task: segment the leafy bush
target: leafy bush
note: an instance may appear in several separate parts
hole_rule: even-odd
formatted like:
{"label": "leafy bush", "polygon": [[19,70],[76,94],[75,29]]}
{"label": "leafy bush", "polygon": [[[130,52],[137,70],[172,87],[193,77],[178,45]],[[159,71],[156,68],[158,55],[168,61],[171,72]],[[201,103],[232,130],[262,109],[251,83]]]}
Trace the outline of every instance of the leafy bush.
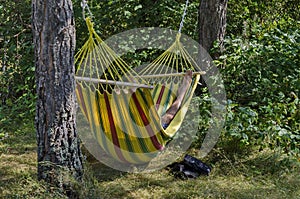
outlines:
{"label": "leafy bush", "polygon": [[34,75],[33,52],[32,37],[30,17],[31,1],[25,0],[27,1],[10,1],[0,6],[0,69],[0,118],[1,128],[12,127],[16,119],[26,119],[29,115],[32,116],[35,108],[34,102],[35,96]]}
{"label": "leafy bush", "polygon": [[255,26],[254,21],[256,21],[262,24],[268,24],[274,21],[278,21],[284,18],[292,18],[299,21],[300,19],[300,11],[299,13],[300,5],[298,0],[270,0],[266,1],[262,0],[248,0],[242,1],[232,0],[228,1],[227,24],[227,34],[242,35],[246,36],[247,34],[251,33],[252,27]]}
{"label": "leafy bush", "polygon": [[247,34],[241,36],[231,35],[225,40],[226,49],[225,53],[216,63],[222,66],[222,71],[228,95],[227,96],[231,101],[228,106],[228,119],[225,127],[227,135],[232,138],[238,139],[240,143],[254,145],[258,144],[262,147],[266,146],[275,147],[281,147],[287,153],[299,154],[300,140],[300,105],[299,101],[300,91],[300,44],[300,35],[299,28],[300,22],[289,18],[283,18],[279,21],[266,25],[262,24],[257,21],[253,21],[251,31],[246,30]]}

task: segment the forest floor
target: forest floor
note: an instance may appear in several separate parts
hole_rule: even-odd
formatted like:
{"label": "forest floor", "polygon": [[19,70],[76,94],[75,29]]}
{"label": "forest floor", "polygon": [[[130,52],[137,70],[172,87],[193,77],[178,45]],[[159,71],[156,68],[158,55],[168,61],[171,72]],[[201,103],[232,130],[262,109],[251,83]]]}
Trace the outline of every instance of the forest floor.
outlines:
{"label": "forest floor", "polygon": [[[214,162],[212,166],[212,173],[208,176],[202,176],[193,180],[180,180],[171,175],[167,169],[164,169],[150,173],[137,174],[120,172],[104,166],[91,158],[87,158],[85,165],[85,171],[83,182],[79,183],[75,187],[81,198],[163,198],[227,198],[248,199],[246,198],[295,199],[300,198],[300,161],[273,151],[267,150],[250,154],[245,157],[232,160],[228,159],[225,154],[215,149],[212,154],[219,157],[218,161]],[[36,143],[35,132],[32,124],[21,124],[18,129],[11,132],[1,132],[0,143],[0,198],[50,198],[54,199],[59,198],[66,198],[64,193],[44,182],[37,181],[37,166]]]}

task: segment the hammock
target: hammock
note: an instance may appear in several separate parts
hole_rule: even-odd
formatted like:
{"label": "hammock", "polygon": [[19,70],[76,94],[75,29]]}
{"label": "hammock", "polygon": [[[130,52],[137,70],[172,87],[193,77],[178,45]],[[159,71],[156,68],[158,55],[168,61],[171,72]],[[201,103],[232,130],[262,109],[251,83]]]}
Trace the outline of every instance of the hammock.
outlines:
{"label": "hammock", "polygon": [[[180,42],[180,34],[179,32],[173,45],[155,60],[138,73],[129,66],[111,49],[103,42],[94,29],[90,18],[88,17],[86,21],[90,36],[76,56],[75,62],[78,68],[76,79],[77,84],[76,93],[81,110],[88,122],[95,138],[102,149],[116,160],[127,163],[140,164],[148,163],[159,153],[174,136],[180,127],[186,113],[193,94],[195,90],[201,74],[204,74],[197,66],[194,60],[189,55]],[[194,70],[191,84],[185,94],[180,109],[165,130],[162,126],[160,119],[172,104],[176,98],[177,91],[181,83],[186,70]]]}

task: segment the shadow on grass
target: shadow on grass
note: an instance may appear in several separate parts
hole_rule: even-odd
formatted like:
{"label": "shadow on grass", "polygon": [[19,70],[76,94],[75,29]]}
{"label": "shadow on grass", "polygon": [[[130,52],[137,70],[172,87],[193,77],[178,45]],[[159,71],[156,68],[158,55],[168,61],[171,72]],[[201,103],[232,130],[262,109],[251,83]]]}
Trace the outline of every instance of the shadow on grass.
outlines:
{"label": "shadow on grass", "polygon": [[[83,150],[87,160],[85,164],[85,172],[83,182],[77,183],[81,198],[246,198],[289,198],[296,199],[300,194],[300,165],[299,161],[285,155],[268,150],[248,155],[231,160],[226,153],[215,151],[204,160],[209,164],[213,163],[213,168],[210,176],[186,181],[174,178],[166,169],[159,170],[151,173],[128,173],[116,170],[104,165],[92,157],[88,152]],[[47,198],[61,198],[65,196],[48,185],[36,180],[36,142],[35,133],[32,126],[23,128],[14,132],[8,132],[8,137],[0,141],[0,198]],[[217,159],[213,157],[219,152]]]}

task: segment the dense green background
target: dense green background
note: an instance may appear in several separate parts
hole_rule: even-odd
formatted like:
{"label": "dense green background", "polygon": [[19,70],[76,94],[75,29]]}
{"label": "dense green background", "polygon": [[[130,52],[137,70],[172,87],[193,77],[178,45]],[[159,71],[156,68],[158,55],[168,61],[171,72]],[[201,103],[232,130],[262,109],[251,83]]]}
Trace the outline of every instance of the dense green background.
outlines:
{"label": "dense green background", "polygon": [[[232,0],[228,2],[227,21],[227,31],[225,43],[226,50],[215,62],[222,74],[228,98],[228,111],[226,123],[217,147],[224,150],[229,154],[237,154],[242,155],[251,150],[260,150],[267,147],[279,150],[291,155],[299,156],[300,140],[300,59],[300,12],[299,0],[272,0],[268,1],[258,0],[248,0],[244,1]],[[0,4],[0,120],[0,141],[6,138],[6,130],[12,130],[20,123],[33,123],[35,110],[35,77],[34,58],[31,28],[31,0],[7,1]],[[134,28],[151,26],[178,29],[185,1],[181,0],[163,0],[159,1],[147,0],[130,0],[125,2],[120,0],[108,0],[104,1],[90,1],[90,7],[94,16],[95,28],[103,39],[120,32]],[[199,1],[191,1],[186,18],[183,33],[197,40],[197,18]],[[80,48],[87,36],[85,24],[82,15],[80,1],[73,0],[76,18],[77,42],[77,48]],[[209,125],[209,94],[204,92],[199,98],[203,106],[202,112],[208,116],[201,121],[202,131]],[[130,61],[138,63],[141,57],[150,56],[144,52],[139,52],[128,55]],[[194,146],[200,145],[202,135],[199,131],[199,137]]]}

